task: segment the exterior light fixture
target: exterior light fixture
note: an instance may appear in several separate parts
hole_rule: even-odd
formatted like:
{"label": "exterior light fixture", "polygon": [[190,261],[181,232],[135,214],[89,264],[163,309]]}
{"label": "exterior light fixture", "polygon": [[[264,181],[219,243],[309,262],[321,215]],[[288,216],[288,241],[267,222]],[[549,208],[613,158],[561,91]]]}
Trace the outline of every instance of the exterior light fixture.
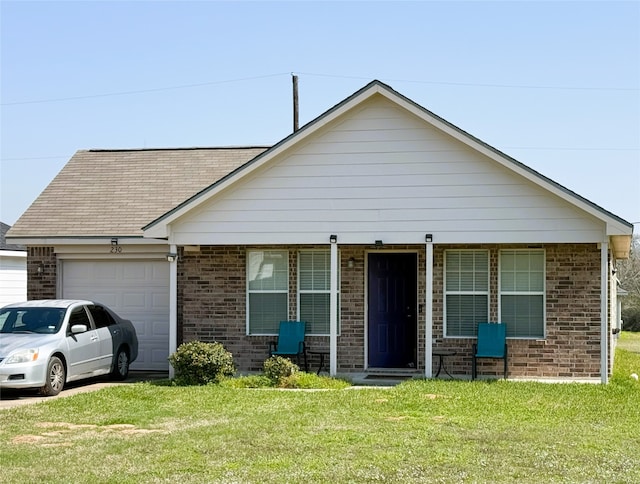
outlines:
{"label": "exterior light fixture", "polygon": [[44,267],[43,263],[39,263],[41,264],[38,264],[37,269],[36,269],[38,274],[42,274],[44,271]]}
{"label": "exterior light fixture", "polygon": [[355,263],[355,259],[352,257],[348,259],[347,265],[349,268],[353,268]]}
{"label": "exterior light fixture", "polygon": [[329,237],[330,243],[334,244],[337,243],[337,235],[330,235],[330,239]]}
{"label": "exterior light fixture", "polygon": [[113,246],[117,246],[118,244],[118,238],[114,237],[112,238],[111,239],[111,245]]}
{"label": "exterior light fixture", "polygon": [[433,235],[431,234],[426,234],[425,236],[425,240],[428,244],[429,243],[433,242]]}
{"label": "exterior light fixture", "polygon": [[375,240],[375,247],[379,248],[383,247],[383,241],[381,240]]}
{"label": "exterior light fixture", "polygon": [[179,254],[173,253],[168,253],[166,256],[167,261],[169,262],[173,262],[177,261],[178,255]]}

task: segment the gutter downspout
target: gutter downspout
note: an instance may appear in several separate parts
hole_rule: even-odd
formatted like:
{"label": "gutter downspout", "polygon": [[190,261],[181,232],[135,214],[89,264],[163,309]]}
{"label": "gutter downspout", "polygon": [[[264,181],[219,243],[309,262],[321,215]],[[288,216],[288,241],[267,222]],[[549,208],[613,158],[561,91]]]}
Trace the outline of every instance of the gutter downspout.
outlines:
{"label": "gutter downspout", "polygon": [[609,378],[608,371],[608,357],[609,353],[608,342],[608,310],[607,312],[608,301],[608,242],[604,242],[600,244],[601,256],[601,293],[600,297],[601,301],[600,315],[601,319],[601,339],[600,343],[601,353],[601,383],[606,384]]}

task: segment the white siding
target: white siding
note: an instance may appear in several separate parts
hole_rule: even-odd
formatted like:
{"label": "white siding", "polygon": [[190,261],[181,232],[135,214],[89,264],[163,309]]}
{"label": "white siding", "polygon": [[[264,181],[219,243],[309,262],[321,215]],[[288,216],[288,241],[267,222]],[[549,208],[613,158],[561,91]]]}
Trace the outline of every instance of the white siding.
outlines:
{"label": "white siding", "polygon": [[0,251],[0,307],[12,303],[24,301],[27,299],[27,281],[26,258],[26,252],[10,251]]}
{"label": "white siding", "polygon": [[424,233],[433,233],[435,243],[486,242],[599,242],[603,239],[604,223],[453,138],[383,98],[374,97],[294,147],[295,151],[286,152],[176,222],[172,228],[172,239],[176,244],[257,243],[328,243],[328,234],[338,234],[340,243],[371,243],[378,238],[385,243],[424,243]]}

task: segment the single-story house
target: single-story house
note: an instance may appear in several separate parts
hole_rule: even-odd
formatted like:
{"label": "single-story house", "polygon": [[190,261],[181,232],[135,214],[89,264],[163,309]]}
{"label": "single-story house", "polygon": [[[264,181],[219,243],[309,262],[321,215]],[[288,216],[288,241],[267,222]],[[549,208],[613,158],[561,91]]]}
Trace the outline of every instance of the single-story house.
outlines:
{"label": "single-story house", "polygon": [[26,300],[27,296],[27,275],[26,264],[27,258],[26,247],[18,244],[7,244],[5,236],[11,226],[4,223],[0,222],[0,307],[12,303]]}
{"label": "single-story house", "polygon": [[[28,298],[85,297],[101,300],[135,322],[141,343],[140,357],[132,369],[168,369],[167,356],[184,340],[220,341],[231,352],[240,371],[260,371],[281,320],[306,320],[307,344],[311,349],[327,351],[330,374],[362,373],[396,369],[433,376],[436,348],[456,351],[445,363],[452,374],[469,375],[478,322],[505,322],[507,330],[509,378],[559,379],[607,381],[613,367],[613,323],[616,319],[615,261],[629,257],[632,225],[442,119],[379,81],[373,81],[272,147],[112,150],[79,150],[8,233],[15,242],[28,245]],[[478,368],[482,376],[502,376],[501,362],[487,359]]]}

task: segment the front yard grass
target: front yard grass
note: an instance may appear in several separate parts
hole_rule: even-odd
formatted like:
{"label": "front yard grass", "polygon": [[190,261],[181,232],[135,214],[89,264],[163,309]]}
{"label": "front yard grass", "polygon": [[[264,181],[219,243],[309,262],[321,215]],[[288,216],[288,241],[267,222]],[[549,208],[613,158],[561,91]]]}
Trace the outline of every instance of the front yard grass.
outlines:
{"label": "front yard grass", "polygon": [[640,481],[640,383],[628,376],[633,372],[640,374],[640,354],[618,349],[615,373],[609,385],[508,382],[420,380],[406,382],[393,388],[327,389],[318,391],[236,388],[229,386],[178,387],[148,383],[125,385],[0,412],[0,462],[3,482],[138,483],[142,482],[223,483],[304,482],[422,482],[516,482],[521,483],[588,482],[627,483]]}
{"label": "front yard grass", "polygon": [[621,332],[618,340],[617,347],[631,352],[640,353],[640,332],[630,332]]}

